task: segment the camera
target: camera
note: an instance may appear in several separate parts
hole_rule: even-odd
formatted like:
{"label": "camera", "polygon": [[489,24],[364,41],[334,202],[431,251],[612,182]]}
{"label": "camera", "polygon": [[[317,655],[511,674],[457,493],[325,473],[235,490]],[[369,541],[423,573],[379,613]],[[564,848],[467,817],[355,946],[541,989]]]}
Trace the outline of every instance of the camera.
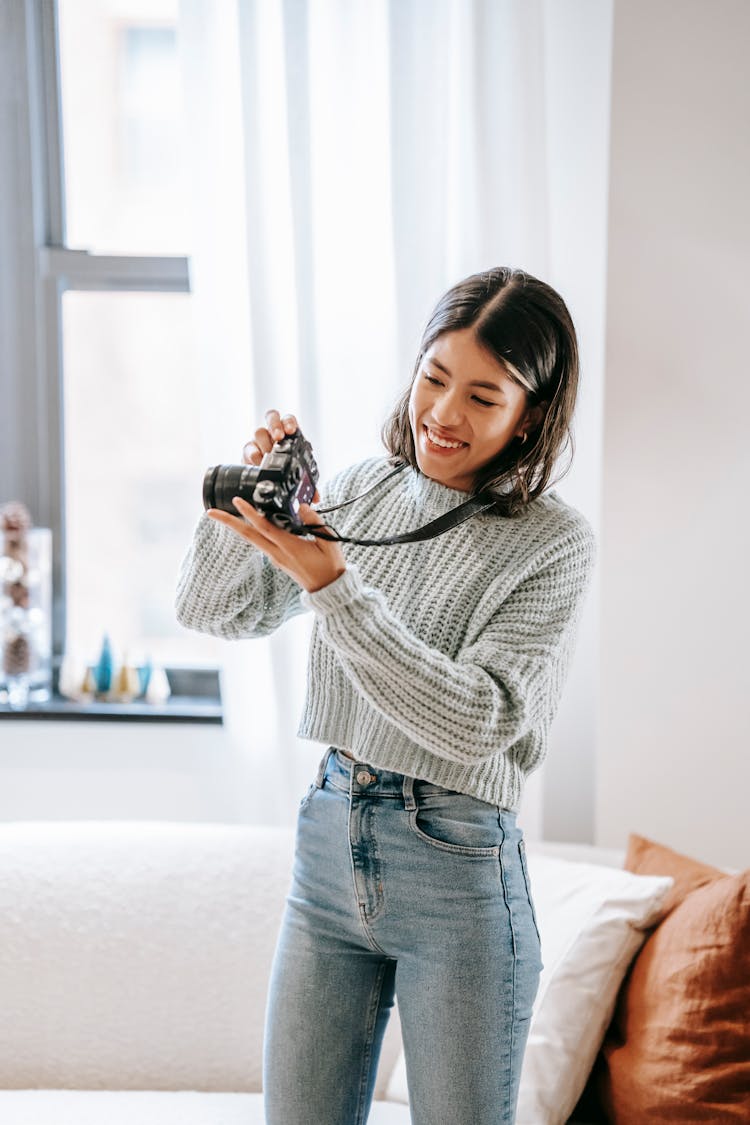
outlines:
{"label": "camera", "polygon": [[213,508],[237,515],[237,510],[232,503],[232,498],[238,495],[277,526],[285,529],[303,525],[299,515],[300,504],[310,504],[315,493],[319,473],[310,444],[298,430],[275,444],[270,452],[265,454],[259,466],[243,465],[221,465],[208,468],[203,480],[203,503],[206,510]]}

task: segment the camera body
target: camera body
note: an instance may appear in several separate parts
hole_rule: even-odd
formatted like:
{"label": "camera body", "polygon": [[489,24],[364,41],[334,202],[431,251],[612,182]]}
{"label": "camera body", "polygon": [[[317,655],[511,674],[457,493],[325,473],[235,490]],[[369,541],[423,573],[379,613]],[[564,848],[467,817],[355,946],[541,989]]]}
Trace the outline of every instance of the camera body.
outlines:
{"label": "camera body", "polygon": [[205,474],[203,484],[203,503],[206,510],[212,507],[238,516],[237,510],[232,503],[232,498],[238,495],[276,525],[284,529],[302,524],[299,514],[300,504],[310,504],[315,493],[319,474],[310,444],[299,430],[276,443],[270,452],[265,454],[259,466],[243,465],[222,465],[210,467]]}

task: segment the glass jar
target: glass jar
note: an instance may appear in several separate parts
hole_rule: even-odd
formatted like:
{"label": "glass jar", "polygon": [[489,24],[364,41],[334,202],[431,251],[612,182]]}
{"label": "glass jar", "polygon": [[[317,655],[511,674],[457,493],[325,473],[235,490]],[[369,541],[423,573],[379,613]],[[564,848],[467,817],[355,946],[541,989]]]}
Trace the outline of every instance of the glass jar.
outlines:
{"label": "glass jar", "polygon": [[52,538],[50,528],[32,528],[10,537],[0,535],[0,701],[22,709],[30,702],[45,702],[51,695]]}

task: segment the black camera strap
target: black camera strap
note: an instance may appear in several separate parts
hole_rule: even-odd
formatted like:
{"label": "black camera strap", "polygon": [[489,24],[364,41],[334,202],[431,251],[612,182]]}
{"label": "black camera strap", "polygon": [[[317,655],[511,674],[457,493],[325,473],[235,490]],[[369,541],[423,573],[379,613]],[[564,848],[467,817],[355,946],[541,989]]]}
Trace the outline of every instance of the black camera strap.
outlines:
{"label": "black camera strap", "polygon": [[384,477],[377,481],[362,493],[342,503],[324,508],[317,508],[316,511],[322,515],[335,511],[359,501],[369,495],[387,481],[404,470],[407,466],[407,461],[400,464]]}
{"label": "black camera strap", "polygon": [[427,540],[443,534],[474,516],[495,506],[493,499],[480,495],[465,502],[449,512],[418,529],[390,537],[373,540],[342,536],[331,526],[308,525],[287,529],[298,535],[311,535],[317,538],[340,543],[347,543],[364,546],[379,546],[405,544]]}
{"label": "black camera strap", "polygon": [[[302,536],[309,535],[330,541],[365,546],[379,546],[405,544],[427,540],[443,534],[478,514],[495,506],[495,501],[488,494],[480,495],[471,498],[455,508],[418,529],[382,539],[361,539],[353,537],[342,536],[331,526],[304,525],[288,529],[294,534]],[[338,505],[316,510],[320,514],[326,514],[360,500],[407,467],[404,463],[382,478],[360,495]]]}

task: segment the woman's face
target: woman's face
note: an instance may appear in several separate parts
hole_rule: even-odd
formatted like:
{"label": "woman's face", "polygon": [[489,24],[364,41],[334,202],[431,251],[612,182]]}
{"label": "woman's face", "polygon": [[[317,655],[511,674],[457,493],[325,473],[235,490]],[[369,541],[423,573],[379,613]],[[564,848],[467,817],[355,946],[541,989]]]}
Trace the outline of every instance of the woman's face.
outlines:
{"label": "woman's face", "polygon": [[468,328],[443,333],[425,353],[411,389],[409,415],[419,468],[426,476],[454,489],[470,492],[478,471],[496,456],[511,441],[525,432],[528,409],[525,390],[510,378],[501,364],[477,343],[473,329]]}

